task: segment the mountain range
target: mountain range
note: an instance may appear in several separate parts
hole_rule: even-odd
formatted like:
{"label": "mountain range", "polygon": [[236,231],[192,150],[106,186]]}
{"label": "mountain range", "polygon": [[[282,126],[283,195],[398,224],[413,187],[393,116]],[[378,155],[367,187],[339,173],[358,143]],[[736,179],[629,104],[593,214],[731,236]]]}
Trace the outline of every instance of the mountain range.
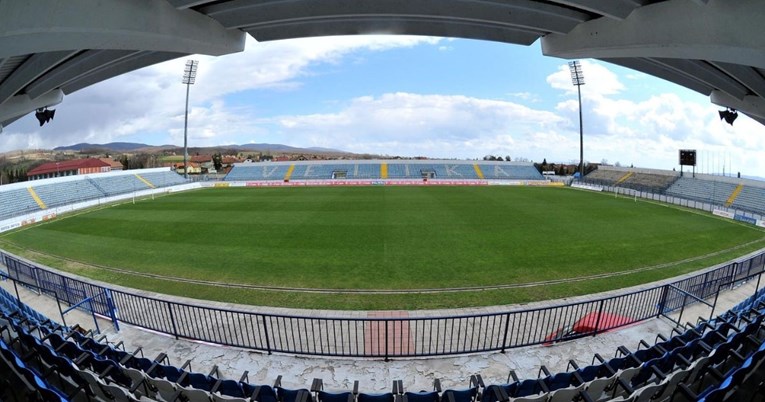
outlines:
{"label": "mountain range", "polygon": [[[169,145],[154,146],[140,143],[120,142],[112,142],[104,144],[79,143],[73,145],[56,147],[53,151],[78,151],[99,149],[119,152],[144,151],[179,148],[179,146]],[[305,152],[340,153],[348,153],[348,152],[336,149],[317,147],[300,148],[281,144],[255,143],[235,145],[222,145],[202,148],[212,149],[216,148],[235,149],[251,151],[290,152],[294,153]],[[196,149],[200,147],[192,147]]]}

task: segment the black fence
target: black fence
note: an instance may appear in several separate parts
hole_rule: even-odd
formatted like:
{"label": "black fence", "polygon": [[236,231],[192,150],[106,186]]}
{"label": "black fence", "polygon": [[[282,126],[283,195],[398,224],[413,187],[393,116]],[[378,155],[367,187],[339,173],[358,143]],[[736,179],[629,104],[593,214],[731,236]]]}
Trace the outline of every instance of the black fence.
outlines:
{"label": "black fence", "polygon": [[[259,313],[194,305],[148,297],[106,288],[58,274],[0,250],[0,260],[7,268],[8,276],[14,280],[53,295],[62,302],[73,305],[88,297],[93,297],[92,309],[97,313],[109,318],[116,308],[116,317],[122,322],[183,338],[264,351],[308,355],[387,358],[466,354],[479,352],[496,351],[594,335],[612,329],[669,313],[711,297],[746,280],[756,277],[765,270],[765,253],[723,266],[713,270],[668,284],[606,298],[543,308],[515,310],[500,313],[435,317],[375,318],[310,317]],[[111,295],[110,301],[103,295]]]}

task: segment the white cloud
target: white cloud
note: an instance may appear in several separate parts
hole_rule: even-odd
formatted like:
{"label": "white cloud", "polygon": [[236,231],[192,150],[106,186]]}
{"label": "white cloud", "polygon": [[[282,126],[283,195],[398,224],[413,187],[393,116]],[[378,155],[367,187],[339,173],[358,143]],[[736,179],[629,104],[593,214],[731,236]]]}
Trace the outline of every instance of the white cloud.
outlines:
{"label": "white cloud", "polygon": [[[53,123],[40,128],[31,114],[6,129],[0,137],[0,151],[34,147],[49,148],[81,142],[101,142],[120,141],[132,135],[139,136],[150,134],[178,145],[182,144],[182,136],[185,90],[180,81],[187,57],[163,63],[119,76],[67,96],[62,104],[56,107],[57,113]],[[413,36],[357,36],[315,38],[259,43],[249,39],[244,53],[219,57],[197,56],[200,62],[196,84],[191,87],[190,137],[202,140],[198,145],[212,145],[216,143],[212,134],[261,134],[249,122],[256,110],[229,107],[224,101],[225,96],[246,90],[261,89],[291,90],[300,87],[300,79],[310,74],[312,66],[323,63],[340,63],[349,55],[362,51],[384,51],[397,48],[406,48],[424,44],[437,45],[442,41],[438,38]]]}
{"label": "white cloud", "polygon": [[276,117],[273,122],[279,126],[284,135],[302,145],[342,148],[361,153],[365,152],[412,156],[416,155],[449,156],[464,158],[481,156],[489,153],[505,155],[509,154],[526,156],[525,150],[537,146],[529,141],[534,135],[555,133],[564,120],[551,112],[532,109],[522,105],[505,101],[480,99],[457,95],[426,95],[406,93],[390,93],[377,97],[361,97],[354,99],[335,113],[286,116]]}
{"label": "white cloud", "polygon": [[533,103],[537,103],[541,102],[541,99],[539,95],[534,93],[528,92],[515,92],[507,94],[510,96],[524,101]]}
{"label": "white cloud", "polygon": [[[625,165],[670,169],[677,165],[678,149],[696,149],[718,155],[727,154],[733,162],[729,169],[753,173],[765,171],[765,161],[759,155],[765,147],[765,127],[746,117],[740,118],[733,127],[721,122],[717,113],[718,108],[709,103],[708,98],[698,95],[699,101],[689,101],[674,93],[658,93],[646,99],[638,99],[631,95],[629,86],[622,83],[617,75],[598,63],[584,62],[585,77],[595,77],[584,86],[594,85],[582,90],[584,123],[585,159],[596,162],[605,159]],[[567,98],[556,105],[556,110],[573,124],[568,129],[578,129],[578,105],[570,81],[565,85],[564,75],[568,74],[567,65],[561,65],[558,71],[548,77],[547,81],[551,87],[563,91]],[[679,87],[677,91],[686,91]]]}

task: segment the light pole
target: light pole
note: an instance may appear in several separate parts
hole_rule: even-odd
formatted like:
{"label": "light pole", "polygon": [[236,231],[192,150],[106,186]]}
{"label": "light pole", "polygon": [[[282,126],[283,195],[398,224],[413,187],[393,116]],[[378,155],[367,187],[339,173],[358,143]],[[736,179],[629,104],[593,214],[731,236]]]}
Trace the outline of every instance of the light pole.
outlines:
{"label": "light pole", "polygon": [[582,180],[584,175],[583,144],[583,134],[582,115],[581,92],[581,85],[585,84],[581,65],[579,61],[573,61],[568,63],[571,75],[573,85],[577,87],[578,94],[579,116],[580,145],[580,180]]}
{"label": "light pole", "polygon": [[188,60],[185,65],[183,79],[182,83],[187,86],[186,95],[184,129],[184,178],[188,179],[188,159],[187,138],[188,116],[189,94],[190,85],[194,84],[196,76],[198,64],[198,60]]}

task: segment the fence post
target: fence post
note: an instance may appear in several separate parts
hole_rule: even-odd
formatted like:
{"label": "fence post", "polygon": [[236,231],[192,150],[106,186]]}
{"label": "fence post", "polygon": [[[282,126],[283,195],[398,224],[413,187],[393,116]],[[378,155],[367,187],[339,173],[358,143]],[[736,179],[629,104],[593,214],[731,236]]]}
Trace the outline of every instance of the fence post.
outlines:
{"label": "fence post", "polygon": [[503,340],[502,345],[501,353],[505,353],[505,350],[507,346],[507,340],[509,329],[510,312],[506,313],[505,328]]}
{"label": "fence post", "polygon": [[[707,287],[709,286],[709,282],[708,278],[711,271],[707,271],[709,272],[706,272],[704,278],[701,288],[700,294],[703,296],[706,292]],[[717,271],[716,269],[715,272]]]}
{"label": "fence post", "polygon": [[270,343],[268,327],[266,319],[266,316],[264,315],[262,320],[263,322],[264,331],[266,342],[267,352],[270,356],[272,353]]}
{"label": "fence post", "polygon": [[19,310],[22,310],[22,304],[20,298],[18,289],[16,280],[15,282],[14,280],[14,289],[16,294],[17,304]]}
{"label": "fence post", "polygon": [[43,289],[43,288],[40,283],[38,273],[38,269],[34,268],[32,271],[35,283],[37,293],[40,294],[42,294],[41,289]]}
{"label": "fence post", "polygon": [[687,302],[687,293],[684,293],[682,306],[681,309],[680,313],[678,317],[678,322],[681,323],[682,323],[682,316],[684,312],[685,307]]}
{"label": "fence post", "polygon": [[718,301],[720,290],[721,287],[719,285],[712,305],[712,309],[710,313],[709,320],[712,320],[716,307],[716,305]]}
{"label": "fence post", "polygon": [[88,299],[88,304],[96,329],[96,333],[100,334],[100,328],[98,324],[97,318],[93,308],[93,299],[92,297]]}
{"label": "fence post", "polygon": [[176,322],[174,317],[174,313],[172,308],[172,304],[169,302],[167,302],[168,309],[171,322],[173,329],[173,333],[175,337],[176,340],[179,339]]}
{"label": "fence post", "polygon": [[385,334],[384,338],[385,343],[384,356],[384,361],[388,362],[389,360],[389,355],[388,344],[389,340],[388,335],[388,326],[389,320],[387,319],[383,322],[385,322]]}
{"label": "fence post", "polygon": [[69,289],[67,282],[68,282],[68,278],[64,276],[60,275],[57,276],[61,279],[61,281],[63,288],[65,299],[66,302],[70,305],[72,305],[78,302],[80,301],[78,300],[72,301],[72,298],[70,294]]}
{"label": "fence post", "polygon": [[753,295],[754,297],[755,295],[755,298],[759,291],[760,283],[762,276],[762,271],[758,276],[758,277],[755,289]]}
{"label": "fence post", "polygon": [[56,299],[58,308],[64,327],[68,327],[68,325],[66,323],[65,316],[62,309],[61,308],[61,303],[57,293],[54,292],[54,295]]}
{"label": "fence post", "polygon": [[663,288],[662,295],[658,306],[658,310],[656,315],[656,319],[657,318],[663,314],[666,307],[666,300],[668,292],[669,286],[670,285],[664,285]]}
{"label": "fence post", "polygon": [[119,332],[119,326],[116,312],[116,308],[112,298],[110,289],[106,288],[103,288],[106,299],[108,309],[110,318],[112,319],[113,325],[116,331]]}
{"label": "fence post", "polygon": [[599,304],[599,306],[598,315],[595,328],[593,335],[593,337],[597,335],[600,328],[601,316],[602,318],[604,304],[604,300],[602,298]]}

